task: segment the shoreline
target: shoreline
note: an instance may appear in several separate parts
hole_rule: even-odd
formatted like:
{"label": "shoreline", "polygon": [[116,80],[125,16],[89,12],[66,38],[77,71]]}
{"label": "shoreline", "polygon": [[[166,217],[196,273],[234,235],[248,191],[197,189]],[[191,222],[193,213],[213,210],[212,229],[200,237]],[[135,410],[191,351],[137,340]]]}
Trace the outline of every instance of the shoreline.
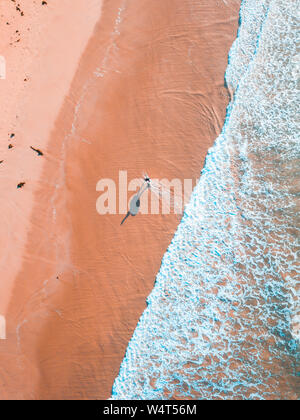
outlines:
{"label": "shoreline", "polygon": [[130,179],[139,176],[145,168],[155,177],[172,177],[198,178],[208,149],[222,129],[229,96],[223,82],[228,53],[236,34],[238,21],[239,3],[232,1],[229,7],[216,1],[207,1],[200,5],[192,0],[166,2],[153,7],[143,0],[136,4],[118,0],[104,4],[101,16],[83,54],[45,150],[47,154],[38,182],[27,241],[20,249],[21,271],[13,277],[14,289],[7,315],[8,338],[0,352],[7,364],[9,373],[18,376],[17,380],[4,375],[6,390],[0,388],[0,396],[40,399],[74,399],[109,398],[114,379],[118,373],[128,342],[145,307],[145,300],[151,290],[163,256],[178,224],[177,216],[153,216],[141,215],[119,229],[120,216],[98,216],[95,206],[97,198],[96,185],[100,178],[117,179],[119,169],[127,169]]}

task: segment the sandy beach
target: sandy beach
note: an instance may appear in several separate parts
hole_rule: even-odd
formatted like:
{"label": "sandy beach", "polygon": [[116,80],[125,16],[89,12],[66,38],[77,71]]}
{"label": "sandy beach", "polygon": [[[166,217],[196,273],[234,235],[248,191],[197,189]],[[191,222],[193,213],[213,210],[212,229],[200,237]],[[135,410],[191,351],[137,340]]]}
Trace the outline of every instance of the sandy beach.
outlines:
{"label": "sandy beach", "polygon": [[176,215],[139,215],[120,226],[123,215],[99,215],[96,210],[97,193],[96,186],[100,179],[107,178],[118,181],[120,170],[128,171],[128,180],[141,176],[145,169],[154,178],[194,179],[199,178],[207,151],[222,129],[229,97],[224,81],[228,52],[236,36],[240,1],[196,0],[135,1],[125,0],[91,0],[63,1],[53,0],[44,5],[40,1],[31,6],[20,3],[20,12],[14,3],[0,6],[1,18],[0,54],[6,58],[7,78],[0,81],[1,102],[0,131],[2,140],[0,148],[1,209],[0,314],[6,319],[6,340],[0,340],[0,399],[101,399],[109,397],[129,340],[146,305],[146,298],[152,289],[161,261],[179,222]]}

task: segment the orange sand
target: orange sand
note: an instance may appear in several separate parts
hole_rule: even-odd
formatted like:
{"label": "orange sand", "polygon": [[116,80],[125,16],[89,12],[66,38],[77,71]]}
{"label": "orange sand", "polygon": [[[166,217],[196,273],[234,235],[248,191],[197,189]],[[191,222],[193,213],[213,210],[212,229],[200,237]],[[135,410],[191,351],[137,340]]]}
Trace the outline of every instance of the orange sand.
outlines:
{"label": "orange sand", "polygon": [[[8,78],[0,81],[1,97],[0,131],[2,140],[0,149],[1,207],[0,314],[6,317],[8,339],[0,341],[0,398],[87,399],[109,397],[113,381],[118,372],[128,341],[145,306],[145,299],[151,290],[164,253],[178,224],[177,216],[139,215],[120,227],[121,215],[99,215],[96,211],[96,184],[102,178],[118,179],[119,170],[128,170],[129,180],[140,176],[145,168],[153,178],[198,178],[207,151],[220,131],[223,124],[228,97],[224,82],[228,51],[236,35],[240,1],[202,0],[176,0],[152,1],[104,0],[102,8],[99,0],[50,0],[47,5],[24,6],[24,16],[14,9],[16,5],[0,6],[2,18],[0,52],[7,60]],[[16,30],[20,31],[20,42],[10,45]],[[42,150],[44,156],[38,156],[29,146]],[[15,188],[19,182],[27,183],[20,189]],[[13,131],[15,138],[8,138]]]}

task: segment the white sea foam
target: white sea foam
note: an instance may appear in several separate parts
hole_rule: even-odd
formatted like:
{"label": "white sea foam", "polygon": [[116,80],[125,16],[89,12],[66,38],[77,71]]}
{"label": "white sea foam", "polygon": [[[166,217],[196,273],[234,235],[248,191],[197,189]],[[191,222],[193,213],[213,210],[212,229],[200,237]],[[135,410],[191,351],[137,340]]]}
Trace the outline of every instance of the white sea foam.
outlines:
{"label": "white sea foam", "polygon": [[296,373],[299,332],[299,309],[297,305],[297,285],[299,242],[299,171],[300,152],[297,120],[297,93],[296,86],[298,71],[296,44],[299,4],[298,0],[244,0],[241,10],[241,23],[237,39],[231,49],[226,81],[235,93],[233,102],[229,107],[223,131],[208,154],[201,178],[193,193],[183,219],[165,256],[153,290],[148,299],[148,306],[141,318],[130,343],[113,388],[112,399],[168,399],[172,397],[206,399],[248,399],[297,398]]}

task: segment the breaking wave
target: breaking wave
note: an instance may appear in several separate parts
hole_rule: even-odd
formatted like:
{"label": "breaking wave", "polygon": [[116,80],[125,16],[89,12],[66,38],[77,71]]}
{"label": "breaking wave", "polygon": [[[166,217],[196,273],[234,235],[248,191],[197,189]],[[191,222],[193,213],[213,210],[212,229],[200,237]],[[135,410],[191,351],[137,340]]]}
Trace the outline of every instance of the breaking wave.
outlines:
{"label": "breaking wave", "polygon": [[174,238],[165,255],[154,288],[147,301],[148,305],[141,318],[130,342],[118,376],[114,383],[112,399],[298,399],[297,374],[299,331],[299,308],[297,304],[297,254],[299,250],[299,173],[300,153],[297,121],[297,81],[299,66],[299,56],[296,50],[300,8],[298,0],[244,0],[240,12],[241,22],[237,38],[230,51],[226,82],[235,96],[229,107],[223,131],[209,151],[200,181],[195,189]]}

